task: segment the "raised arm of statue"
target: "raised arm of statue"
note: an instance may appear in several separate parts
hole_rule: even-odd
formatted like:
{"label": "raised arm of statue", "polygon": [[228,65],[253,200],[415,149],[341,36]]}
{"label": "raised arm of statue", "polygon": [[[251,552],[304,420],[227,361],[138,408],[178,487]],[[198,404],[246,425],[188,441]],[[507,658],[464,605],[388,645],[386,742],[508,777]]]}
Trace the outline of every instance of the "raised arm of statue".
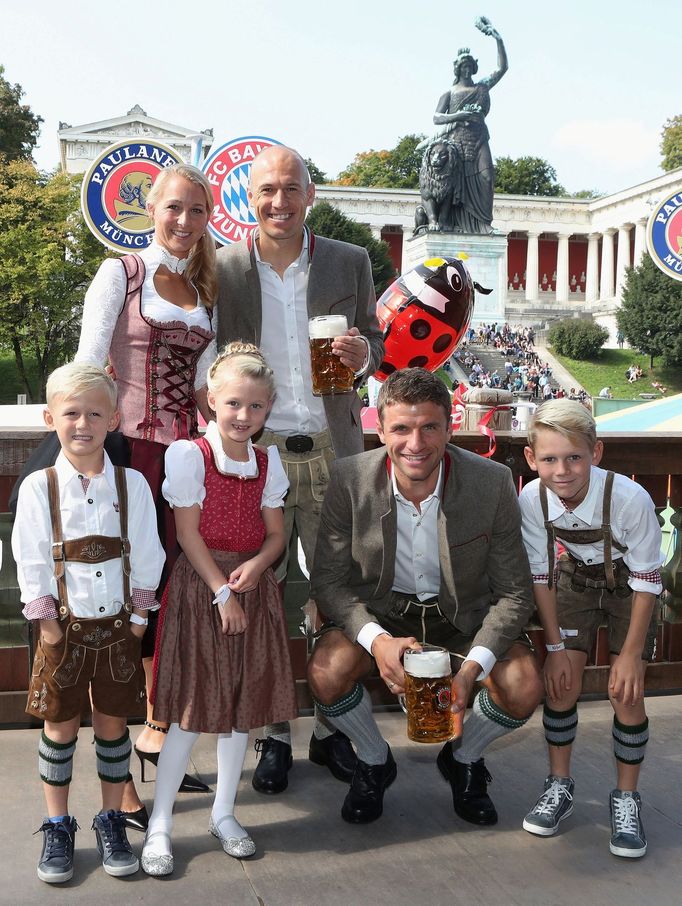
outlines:
{"label": "raised arm of statue", "polygon": [[506,72],[508,68],[508,60],[505,47],[502,39],[499,33],[492,25],[489,19],[480,16],[475,22],[475,26],[484,34],[492,37],[496,40],[498,53],[497,66],[496,70],[488,76],[480,80],[490,88],[494,86],[502,77]]}

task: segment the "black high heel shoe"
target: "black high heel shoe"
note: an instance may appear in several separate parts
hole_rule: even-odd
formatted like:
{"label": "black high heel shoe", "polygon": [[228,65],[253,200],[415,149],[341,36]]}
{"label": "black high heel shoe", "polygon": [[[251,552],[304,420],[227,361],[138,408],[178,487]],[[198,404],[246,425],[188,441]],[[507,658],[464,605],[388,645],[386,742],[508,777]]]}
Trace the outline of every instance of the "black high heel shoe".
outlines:
{"label": "black high heel shoe", "polygon": [[[137,830],[143,832],[147,831],[149,818],[146,806],[142,805],[141,808],[131,812],[122,811],[125,821],[126,828]],[[125,783],[132,783],[133,779],[132,775],[129,771]]]}
{"label": "black high heel shoe", "polygon": [[[197,778],[191,775],[185,774],[179,788],[179,792],[210,792],[210,787]],[[145,774],[145,762],[149,762],[155,766],[158,764],[159,752],[149,752],[143,751],[134,746],[134,750],[140,762],[141,782],[147,782]],[[161,728],[145,720],[145,725],[154,730],[164,733],[169,731],[165,728]]]}

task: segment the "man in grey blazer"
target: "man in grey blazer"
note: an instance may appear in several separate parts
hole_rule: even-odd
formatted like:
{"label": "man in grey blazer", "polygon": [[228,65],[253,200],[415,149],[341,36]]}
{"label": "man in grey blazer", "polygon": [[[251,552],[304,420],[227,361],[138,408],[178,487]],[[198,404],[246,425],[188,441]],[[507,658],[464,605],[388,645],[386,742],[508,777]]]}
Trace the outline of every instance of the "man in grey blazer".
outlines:
{"label": "man in grey blazer", "polygon": [[440,772],[451,786],[456,814],[474,824],[489,825],[497,822],[497,812],[487,793],[488,774],[482,755],[488,743],[523,725],[541,700],[543,689],[537,664],[524,631],[533,609],[530,571],[521,538],[519,507],[509,468],[449,445],[451,401],[448,390],[437,377],[418,367],[393,373],[382,386],[378,398],[379,437],[387,446],[335,463],[324,504],[312,576],[312,592],[327,620],[309,663],[308,680],[318,709],[356,744],[358,763],[341,811],[343,819],[357,824],[372,821],[382,814],[384,791],[396,777],[396,763],[372,716],[371,700],[359,681],[377,668],[389,689],[397,694],[404,690],[403,653],[412,645],[426,642],[446,647],[454,656],[456,673],[452,685],[452,711],[462,714],[477,679],[482,683],[459,740],[446,743],[436,759]]}
{"label": "man in grey blazer", "polygon": [[[363,248],[314,236],[304,225],[307,209],[313,202],[315,189],[303,160],[294,150],[276,145],[261,152],[252,164],[248,198],[259,225],[252,238],[218,250],[218,345],[238,338],[259,345],[275,374],[277,396],[259,442],[277,446],[291,485],[285,508],[285,533],[289,541],[295,525],[310,569],[312,563],[323,496],[327,485],[331,460],[363,451],[360,400],[356,392],[323,397],[313,396],[308,337],[308,318],[321,315],[346,315],[348,332],[334,339],[333,349],[342,362],[356,371],[357,382],[377,369],[383,354],[383,339],[375,315],[376,302],[369,257]],[[266,727],[265,738],[257,743],[261,756],[252,781],[256,790],[274,794],[285,789],[292,758],[288,724]],[[311,760],[328,766],[334,775],[348,782],[355,768],[355,755],[346,737],[317,720],[310,746]]]}

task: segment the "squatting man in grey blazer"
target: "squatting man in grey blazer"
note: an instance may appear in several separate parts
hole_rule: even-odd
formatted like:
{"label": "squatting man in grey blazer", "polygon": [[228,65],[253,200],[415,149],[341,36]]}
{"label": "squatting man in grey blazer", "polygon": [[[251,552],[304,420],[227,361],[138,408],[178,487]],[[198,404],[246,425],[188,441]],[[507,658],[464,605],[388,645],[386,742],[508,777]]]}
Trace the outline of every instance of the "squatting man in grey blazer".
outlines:
{"label": "squatting man in grey blazer", "polygon": [[[239,338],[259,345],[274,373],[277,395],[259,442],[277,446],[291,486],[285,504],[285,534],[289,540],[295,524],[310,569],[312,563],[322,502],[332,460],[362,451],[361,401],[355,392],[321,398],[313,396],[308,335],[308,317],[332,314],[346,316],[349,331],[333,340],[333,351],[356,372],[357,383],[377,369],[383,354],[382,334],[376,319],[376,304],[370,260],[365,248],[316,236],[304,226],[307,208],[314,201],[315,189],[301,156],[292,149],[275,145],[257,155],[251,168],[248,199],[259,226],[251,237],[217,251],[219,293],[218,302],[218,344]],[[256,742],[261,755],[251,782],[262,793],[281,793],[287,786],[292,754],[288,723],[265,728],[265,739]],[[316,763],[326,765],[335,777],[350,783],[357,757],[347,738],[316,719],[308,756]]]}
{"label": "squatting man in grey blazer", "polygon": [[509,468],[449,445],[451,401],[444,383],[424,369],[411,368],[393,373],[382,386],[378,400],[378,433],[385,447],[336,462],[324,502],[311,582],[313,595],[327,620],[309,663],[308,678],[316,703],[331,724],[349,736],[357,750],[358,763],[342,808],[342,818],[353,823],[368,823],[382,815],[384,790],[396,779],[396,763],[373,718],[370,697],[360,682],[376,668],[392,692],[404,692],[403,652],[418,641],[446,646],[453,655],[452,707],[456,712],[464,710],[476,679],[483,684],[465,721],[461,740],[446,743],[437,757],[438,770],[451,785],[455,812],[472,824],[492,825],[498,816],[486,789],[489,776],[482,757],[486,745],[526,723],[544,693],[536,661],[524,632],[533,608],[531,577],[521,537],[519,508]]}

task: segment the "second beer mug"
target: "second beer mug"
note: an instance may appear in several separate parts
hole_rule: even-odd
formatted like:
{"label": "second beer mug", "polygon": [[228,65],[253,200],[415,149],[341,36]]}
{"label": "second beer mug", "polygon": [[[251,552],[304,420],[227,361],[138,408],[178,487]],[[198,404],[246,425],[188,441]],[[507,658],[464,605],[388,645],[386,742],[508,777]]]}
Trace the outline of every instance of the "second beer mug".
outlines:
{"label": "second beer mug", "polygon": [[332,352],[332,342],[335,337],[345,335],[347,331],[347,320],[345,315],[329,315],[309,319],[309,331],[313,394],[319,396],[343,393],[352,391],[355,377],[353,370],[342,363],[339,357]]}
{"label": "second beer mug", "polygon": [[452,673],[449,653],[445,648],[424,644],[421,650],[409,649],[404,653],[403,663],[405,674],[405,693],[404,697],[408,723],[407,732],[408,738],[416,742],[429,743],[437,743],[447,741],[455,736],[455,724],[454,715],[450,710]]}

